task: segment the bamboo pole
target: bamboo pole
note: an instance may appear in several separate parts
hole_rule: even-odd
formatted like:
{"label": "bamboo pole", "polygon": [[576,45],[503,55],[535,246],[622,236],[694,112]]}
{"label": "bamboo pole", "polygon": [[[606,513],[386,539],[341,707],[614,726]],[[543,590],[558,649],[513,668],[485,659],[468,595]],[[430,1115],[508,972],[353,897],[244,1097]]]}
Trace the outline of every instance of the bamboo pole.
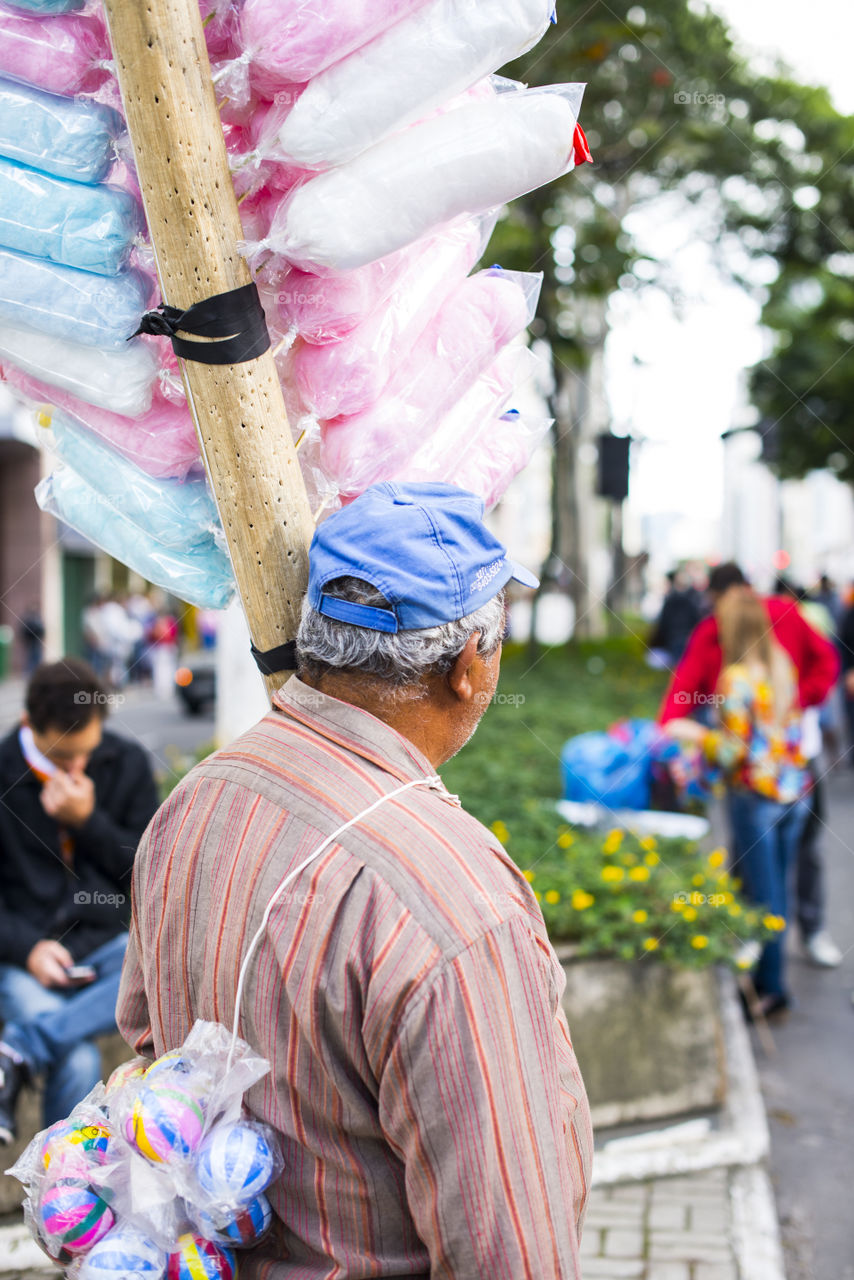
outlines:
{"label": "bamboo pole", "polygon": [[[249,284],[252,275],[236,248],[242,233],[215,96],[197,0],[104,0],[111,40],[164,302],[183,311],[206,298]],[[182,360],[184,380],[205,463],[218,506],[252,640],[263,653],[294,638],[308,573],[307,549],[314,528],[293,444],[272,352],[251,361],[223,367]],[[266,677],[268,693],[282,685],[285,675]]]}

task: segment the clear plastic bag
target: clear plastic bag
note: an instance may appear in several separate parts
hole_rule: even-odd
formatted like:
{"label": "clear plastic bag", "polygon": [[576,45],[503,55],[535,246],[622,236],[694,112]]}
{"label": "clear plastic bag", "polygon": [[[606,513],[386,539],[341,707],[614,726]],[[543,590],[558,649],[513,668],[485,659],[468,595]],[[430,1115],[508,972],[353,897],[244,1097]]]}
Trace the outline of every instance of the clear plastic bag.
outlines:
{"label": "clear plastic bag", "polygon": [[[154,479],[100,440],[98,436],[59,411],[53,411],[49,418],[50,432],[45,441],[66,465],[84,479],[143,533],[165,546],[182,552],[205,546],[222,534],[215,503],[205,479],[201,477],[184,480],[170,479]],[[40,420],[46,424],[47,414]]]}
{"label": "clear plastic bag", "polygon": [[93,14],[70,14],[40,17],[35,15],[4,12],[0,24],[0,73],[59,94],[93,93],[111,76],[105,64],[112,57],[104,23]]}
{"label": "clear plastic bag", "polygon": [[278,129],[277,144],[281,158],[308,169],[326,169],[347,162],[393,132],[421,118],[534,45],[547,29],[552,6],[549,0],[439,0],[430,0],[362,47],[320,73],[305,88]]}
{"label": "clear plastic bag", "polygon": [[82,345],[124,352],[128,338],[135,332],[152,296],[152,281],[140,272],[129,270],[113,277],[107,277],[0,248],[0,319],[13,326],[25,326],[49,336]]}
{"label": "clear plastic bag", "polygon": [[[106,184],[90,185],[41,173],[0,156],[0,245],[18,252],[100,275],[115,276],[128,261],[134,239],[145,226],[140,206],[129,192]],[[142,298],[150,294],[150,284],[146,284]]]}
{"label": "clear plastic bag", "polygon": [[449,295],[462,283],[481,252],[481,232],[476,222],[468,222],[454,230],[437,235],[426,250],[411,261],[409,270],[401,277],[387,305],[378,308],[343,341],[320,346],[303,343],[292,350],[289,383],[293,379],[304,410],[324,419],[362,412],[378,400],[393,373],[395,364],[416,344]]}
{"label": "clear plastic bag", "polygon": [[211,537],[209,542],[185,551],[165,547],[130,520],[101,494],[74,472],[66,468],[61,468],[40,482],[34,493],[39,507],[66,523],[144,578],[181,599],[202,608],[223,609],[229,604],[236,591],[230,559]]}
{"label": "clear plastic bag", "polygon": [[[88,403],[128,417],[139,417],[150,408],[159,365],[156,353],[139,338],[118,350],[102,350],[0,321],[0,359],[55,388],[59,388]],[[7,369],[3,372],[10,383],[15,384],[15,370]]]}
{"label": "clear plastic bag", "polygon": [[245,0],[240,14],[240,27],[243,46],[252,52],[254,81],[262,92],[271,88],[275,92],[279,82],[305,82],[423,4],[425,0]]}
{"label": "clear plastic bag", "polygon": [[11,80],[0,79],[0,155],[54,176],[84,183],[99,183],[105,179],[113,161],[115,142],[124,130],[124,122],[118,113],[105,105],[81,98],[66,97]]}
{"label": "clear plastic bag", "polygon": [[452,483],[481,497],[487,510],[491,509],[503,496],[510,483],[528,464],[535,450],[548,433],[553,420],[525,416],[513,409],[496,418],[488,418],[478,424],[470,423],[466,435],[458,434],[453,441],[443,441],[444,433],[438,430],[414,456],[398,479]]}
{"label": "clear plastic bag", "polygon": [[73,429],[89,431],[147,475],[157,479],[184,479],[192,469],[201,470],[202,464],[193,422],[185,401],[174,403],[155,390],[149,410],[137,417],[128,417],[84,402],[69,393],[34,379],[8,365],[4,371],[6,379],[24,401],[30,403],[37,412],[41,426],[50,427],[56,417],[62,417]]}
{"label": "clear plastic bag", "polygon": [[497,353],[528,325],[534,310],[542,277],[519,275],[492,268],[466,280],[446,304],[405,359],[400,362],[389,385],[379,402],[363,413],[322,423],[321,467],[346,496],[355,496],[374,482],[393,476],[461,397],[495,360]]}
{"label": "clear plastic bag", "polygon": [[67,13],[78,10],[84,7],[86,0],[4,0],[5,4],[9,7],[23,12],[47,16]]}
{"label": "clear plastic bag", "polygon": [[566,173],[573,166],[576,119],[584,86],[568,85],[504,94],[436,116],[382,141],[349,163],[319,175],[295,190],[278,209],[263,247],[308,270],[347,270],[380,259],[458,216],[495,208]]}

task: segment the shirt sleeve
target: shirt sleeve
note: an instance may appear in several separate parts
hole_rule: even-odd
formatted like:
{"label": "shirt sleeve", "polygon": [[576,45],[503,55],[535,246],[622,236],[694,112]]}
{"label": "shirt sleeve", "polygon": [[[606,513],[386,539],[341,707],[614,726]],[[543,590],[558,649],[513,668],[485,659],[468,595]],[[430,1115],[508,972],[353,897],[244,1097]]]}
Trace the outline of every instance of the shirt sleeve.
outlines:
{"label": "shirt sleeve", "polygon": [[840,665],[839,656],[833,643],[824,637],[798,613],[798,622],[801,630],[802,658],[799,670],[798,689],[801,708],[820,705],[830,692],[839,675]]}
{"label": "shirt sleeve", "polygon": [[123,966],[116,1008],[116,1019],[118,1030],[127,1044],[138,1054],[151,1058],[155,1056],[150,1016],[146,992],[136,908],[136,886],[134,886],[134,903],[127,948]]}
{"label": "shirt sleeve", "polygon": [[555,958],[548,958],[523,919],[515,917],[500,924],[450,962],[409,1007],[380,1080],[380,1119],[388,1141],[404,1163],[408,1203],[418,1233],[430,1252],[432,1280],[468,1280],[477,1274],[495,1280],[580,1280],[579,1241],[589,1182],[592,1141],[587,1100],[560,1003],[563,976]]}
{"label": "shirt sleeve", "polygon": [[689,716],[697,709],[698,701],[696,695],[707,696],[713,693],[719,667],[720,657],[713,624],[710,619],[703,619],[692,631],[685,650],[674,672],[659,713],[659,723],[664,724],[673,719]]}

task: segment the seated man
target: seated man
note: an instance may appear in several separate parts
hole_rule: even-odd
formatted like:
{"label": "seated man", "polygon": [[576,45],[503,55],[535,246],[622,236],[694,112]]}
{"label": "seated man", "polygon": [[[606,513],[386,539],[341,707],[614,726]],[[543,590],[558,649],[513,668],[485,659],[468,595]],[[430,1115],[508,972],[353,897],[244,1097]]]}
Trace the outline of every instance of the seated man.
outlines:
{"label": "seated man", "polygon": [[108,699],[91,667],[70,659],[38,667],[29,682],[21,724],[0,742],[0,1018],[4,1024],[0,1044],[0,1143],[7,1144],[15,1138],[15,1108],[20,1088],[34,1073],[45,1073],[44,1122],[46,1126],[65,1116],[102,1076],[95,1036],[115,1031],[115,1006],[130,914],[130,876],[138,842],[159,801],[147,756],[139,746],[102,730]]}

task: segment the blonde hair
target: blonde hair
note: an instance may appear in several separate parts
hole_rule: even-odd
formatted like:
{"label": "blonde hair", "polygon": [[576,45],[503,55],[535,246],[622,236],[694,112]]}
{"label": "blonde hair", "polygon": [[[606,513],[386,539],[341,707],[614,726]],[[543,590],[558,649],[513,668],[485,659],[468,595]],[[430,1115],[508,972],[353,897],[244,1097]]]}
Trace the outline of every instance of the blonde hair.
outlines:
{"label": "blonde hair", "polygon": [[715,611],[722,654],[722,668],[740,664],[762,668],[764,677],[768,680],[772,693],[774,721],[779,725],[786,719],[795,704],[796,686],[793,664],[774,636],[769,615],[760,597],[748,585],[731,587],[720,599]]}

